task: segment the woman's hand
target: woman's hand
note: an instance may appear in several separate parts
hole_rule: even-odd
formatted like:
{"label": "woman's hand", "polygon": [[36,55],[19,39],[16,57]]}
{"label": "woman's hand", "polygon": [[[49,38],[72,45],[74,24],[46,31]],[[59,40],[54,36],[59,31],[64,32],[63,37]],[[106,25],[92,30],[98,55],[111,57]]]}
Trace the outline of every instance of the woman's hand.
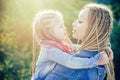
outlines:
{"label": "woman's hand", "polygon": [[105,52],[101,52],[101,59],[95,64],[98,65],[104,65],[109,63],[109,57],[108,56]]}

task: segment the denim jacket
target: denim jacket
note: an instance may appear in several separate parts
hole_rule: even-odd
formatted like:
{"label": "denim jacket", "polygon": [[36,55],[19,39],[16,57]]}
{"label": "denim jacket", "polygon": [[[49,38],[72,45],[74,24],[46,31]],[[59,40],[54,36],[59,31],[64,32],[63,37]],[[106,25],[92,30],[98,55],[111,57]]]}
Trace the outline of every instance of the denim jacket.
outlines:
{"label": "denim jacket", "polygon": [[[90,68],[75,69],[69,68],[65,66],[58,64],[56,64],[55,68],[48,74],[44,80],[103,80],[106,74],[106,71],[104,66],[103,65],[99,66],[90,67]],[[77,54],[72,55],[76,57],[86,58],[90,58],[98,54],[98,51],[92,51],[82,50]],[[90,65],[85,65],[89,67],[91,64],[88,63],[90,62],[84,62]]]}
{"label": "denim jacket", "polygon": [[[68,68],[75,69],[80,69],[85,68],[83,69],[95,67],[96,66],[96,62],[100,60],[101,56],[100,53],[97,54],[91,57],[83,57],[84,55],[80,57],[79,54],[83,54],[81,52],[79,53],[74,53],[73,55],[71,54],[66,53],[61,50],[57,48],[43,48],[42,46],[40,53],[40,54],[36,63],[36,67],[34,76],[34,80],[44,80],[45,77],[55,68],[56,64],[59,64]],[[74,55],[75,54],[77,55]]]}

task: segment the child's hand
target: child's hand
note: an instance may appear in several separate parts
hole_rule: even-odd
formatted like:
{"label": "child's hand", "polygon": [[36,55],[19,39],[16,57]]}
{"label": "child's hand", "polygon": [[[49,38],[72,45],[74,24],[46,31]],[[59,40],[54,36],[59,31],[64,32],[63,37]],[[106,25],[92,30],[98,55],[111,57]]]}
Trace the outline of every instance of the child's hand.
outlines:
{"label": "child's hand", "polygon": [[109,57],[110,63],[112,61],[114,56],[113,53],[112,49],[109,47],[108,47],[105,49]]}
{"label": "child's hand", "polygon": [[104,65],[109,63],[109,57],[108,56],[105,52],[101,52],[101,59],[95,64],[98,65]]}

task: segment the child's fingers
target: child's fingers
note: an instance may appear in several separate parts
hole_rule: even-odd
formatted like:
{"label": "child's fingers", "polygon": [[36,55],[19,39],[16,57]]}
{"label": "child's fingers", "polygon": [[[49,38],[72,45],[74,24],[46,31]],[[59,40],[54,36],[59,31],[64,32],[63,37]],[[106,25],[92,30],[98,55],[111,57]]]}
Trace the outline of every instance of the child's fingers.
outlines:
{"label": "child's fingers", "polygon": [[108,48],[107,46],[106,51],[109,57],[109,60],[112,61],[113,59],[113,52],[109,46]]}

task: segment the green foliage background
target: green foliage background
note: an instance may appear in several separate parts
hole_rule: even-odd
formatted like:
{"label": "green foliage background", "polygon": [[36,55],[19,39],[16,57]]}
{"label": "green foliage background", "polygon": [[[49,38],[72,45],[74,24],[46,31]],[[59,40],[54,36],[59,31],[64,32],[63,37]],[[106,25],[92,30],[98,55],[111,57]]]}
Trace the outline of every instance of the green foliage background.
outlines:
{"label": "green foliage background", "polygon": [[32,24],[34,15],[40,10],[49,9],[59,10],[64,16],[65,25],[68,27],[67,29],[69,33],[68,33],[74,43],[75,41],[76,40],[72,39],[71,34],[72,27],[71,25],[74,20],[77,19],[78,14],[81,8],[86,4],[93,2],[105,4],[109,6],[113,10],[114,18],[114,26],[113,31],[111,35],[111,40],[112,48],[114,52],[115,71],[116,75],[116,80],[119,80],[120,64],[119,65],[120,59],[120,48],[119,50],[120,44],[120,4],[119,0],[76,0],[10,0],[4,1],[6,0],[0,0],[0,80],[30,80],[31,76],[31,71],[32,51]]}

